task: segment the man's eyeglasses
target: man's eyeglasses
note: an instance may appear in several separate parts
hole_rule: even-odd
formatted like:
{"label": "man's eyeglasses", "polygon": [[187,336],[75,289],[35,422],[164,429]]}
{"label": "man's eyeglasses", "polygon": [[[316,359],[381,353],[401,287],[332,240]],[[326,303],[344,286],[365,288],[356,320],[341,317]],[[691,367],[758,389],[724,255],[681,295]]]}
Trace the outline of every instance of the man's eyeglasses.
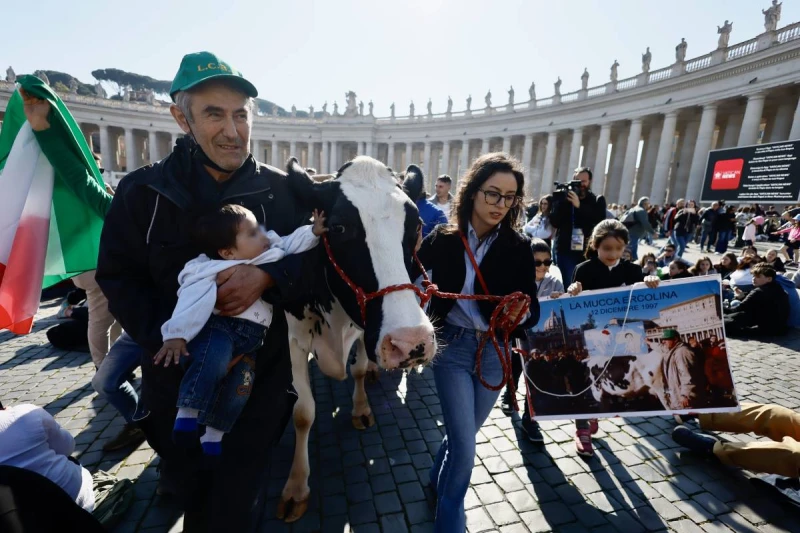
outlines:
{"label": "man's eyeglasses", "polygon": [[545,266],[549,267],[553,264],[553,260],[547,259],[549,260],[536,260],[534,261],[535,267]]}
{"label": "man's eyeglasses", "polygon": [[507,195],[502,195],[496,192],[480,189],[478,190],[484,194],[485,201],[487,204],[495,206],[499,204],[502,198],[505,208],[511,208],[515,207],[519,204],[521,197],[513,194]]}

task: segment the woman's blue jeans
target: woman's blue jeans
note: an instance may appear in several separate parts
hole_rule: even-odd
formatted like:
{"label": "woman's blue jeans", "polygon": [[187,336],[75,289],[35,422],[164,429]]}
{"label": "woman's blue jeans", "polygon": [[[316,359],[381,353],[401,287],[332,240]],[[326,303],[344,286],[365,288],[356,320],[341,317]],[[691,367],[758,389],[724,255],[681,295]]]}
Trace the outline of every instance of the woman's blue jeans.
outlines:
{"label": "woman's blue jeans", "polygon": [[[438,495],[434,530],[438,533],[462,532],[466,531],[464,500],[470,481],[476,449],[476,434],[489,415],[499,395],[499,391],[492,391],[484,387],[479,380],[476,371],[476,355],[482,332],[445,324],[438,338],[445,348],[434,360],[432,366],[445,424],[446,435],[436,456],[430,475],[431,485]],[[485,381],[494,385],[500,382],[502,375],[502,365],[490,339],[482,352],[481,373]]]}
{"label": "woman's blue jeans", "polygon": [[718,231],[718,237],[715,249],[716,253],[721,254],[725,254],[727,251],[729,243],[732,237],[732,231]]}
{"label": "woman's blue jeans", "polygon": [[688,236],[686,235],[678,235],[677,232],[674,236],[675,241],[677,246],[676,253],[677,257],[682,257],[682,256],[686,249]]}

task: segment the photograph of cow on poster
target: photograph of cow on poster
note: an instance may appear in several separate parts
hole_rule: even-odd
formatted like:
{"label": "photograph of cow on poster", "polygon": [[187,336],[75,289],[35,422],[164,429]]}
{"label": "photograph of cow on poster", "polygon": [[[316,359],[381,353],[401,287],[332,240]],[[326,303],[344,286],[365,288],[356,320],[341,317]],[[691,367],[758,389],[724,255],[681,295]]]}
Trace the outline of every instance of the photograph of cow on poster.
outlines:
{"label": "photograph of cow on poster", "polygon": [[638,286],[585,292],[577,296],[540,301],[541,319],[528,333],[525,372],[529,403],[538,420],[657,415],[693,412],[721,412],[738,410],[738,401],[727,355],[721,307],[721,284],[718,275],[662,282],[656,290]]}

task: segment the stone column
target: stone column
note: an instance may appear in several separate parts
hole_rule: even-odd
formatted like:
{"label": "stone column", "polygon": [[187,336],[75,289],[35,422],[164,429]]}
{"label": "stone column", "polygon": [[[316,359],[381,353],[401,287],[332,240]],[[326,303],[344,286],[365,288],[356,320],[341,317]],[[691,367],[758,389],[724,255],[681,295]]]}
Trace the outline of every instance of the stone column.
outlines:
{"label": "stone column", "polygon": [[592,167],[593,173],[592,191],[598,196],[604,194],[606,166],[608,155],[608,148],[610,140],[611,127],[611,123],[601,125],[597,146],[596,158]]}
{"label": "stone column", "polygon": [[583,162],[579,166],[593,167],[596,158],[599,135],[599,129],[593,129],[588,136],[587,140],[584,144]]}
{"label": "stone column", "polygon": [[532,169],[532,161],[531,161],[533,149],[533,133],[525,135],[521,160],[522,165],[527,177],[526,181],[529,187],[532,177],[531,171]]}
{"label": "stone column", "polygon": [[441,161],[440,174],[445,174],[449,175],[450,161],[450,140],[444,140],[442,148],[442,156]]}
{"label": "stone column", "polygon": [[[627,149],[627,141],[628,133],[626,125],[621,125],[616,135],[612,149],[612,157],[606,189],[606,200],[610,203],[621,203],[620,198],[624,192],[621,189],[621,184],[624,161]],[[623,203],[630,204],[627,201]]]}
{"label": "stone column", "polygon": [[642,158],[641,167],[635,179],[635,186],[634,199],[638,200],[642,196],[649,196],[651,192],[651,187],[654,174],[656,161],[662,126],[661,124],[654,121],[651,125],[645,139],[644,148]]}
{"label": "stone column", "polygon": [[362,141],[358,143],[358,150],[357,155],[369,155],[367,154],[366,153],[366,142]]}
{"label": "stone column", "polygon": [[293,139],[290,143],[289,153],[289,157],[296,157],[299,162],[300,158],[297,152],[297,142]]}
{"label": "stone column", "polygon": [[278,149],[278,140],[271,140],[271,164],[274,168],[278,166],[278,156],[279,158]]}
{"label": "stone column", "polygon": [[741,129],[738,140],[737,146],[743,146],[755,144],[758,138],[764,104],[765,97],[764,93],[756,93],[748,96],[748,99],[743,120]]}
{"label": "stone column", "polygon": [[331,141],[330,154],[330,167],[329,173],[336,173],[339,169],[339,161],[338,163],[339,152],[338,141]]}
{"label": "stone column", "polygon": [[307,151],[308,155],[307,160],[308,167],[312,168],[316,168],[316,163],[315,144],[312,140],[307,143]]}
{"label": "stone column", "polygon": [[572,174],[568,172],[570,149],[570,142],[566,134],[562,134],[560,137],[560,142],[558,146],[557,159],[557,170],[555,178],[558,181],[564,181],[566,176]]}
{"label": "stone column", "polygon": [[628,135],[623,165],[620,184],[619,202],[630,206],[637,201],[633,193],[634,180],[636,172],[636,162],[642,129],[642,121],[639,117],[631,121],[630,129]]}
{"label": "stone column", "polygon": [[431,180],[430,174],[432,173],[431,156],[431,142],[427,140],[424,144],[423,162],[426,192]]}
{"label": "stone column", "polygon": [[400,170],[395,167],[395,143],[390,141],[388,144],[387,163],[386,161],[387,166],[391,168],[395,171]]}
{"label": "stone column", "polygon": [[330,159],[329,142],[324,140],[322,142],[320,172],[324,174],[329,174],[330,172],[329,167],[330,169],[329,163]]}
{"label": "stone column", "polygon": [[374,146],[372,141],[370,141],[366,143],[366,151],[365,155],[369,156],[370,157],[375,157],[374,150]]}
{"label": "stone column", "polygon": [[715,128],[717,112],[717,103],[711,103],[703,106],[702,114],[692,157],[688,183],[687,187],[686,198],[696,200],[699,204],[705,173],[709,149],[710,151]]}
{"label": "stone column", "polygon": [[732,115],[728,115],[720,148],[729,148],[737,146],[738,139],[742,126],[743,114],[734,114]]}
{"label": "stone column", "polygon": [[101,159],[102,166],[110,171],[112,170],[114,158],[113,155],[113,148],[111,145],[109,131],[109,126],[104,124],[100,124],[99,128]]}
{"label": "stone column", "polygon": [[502,152],[510,154],[511,148],[511,136],[505,136],[503,139]]}
{"label": "stone column", "polygon": [[413,143],[409,142],[406,143],[405,156],[405,166],[407,169],[408,165],[412,164],[413,150]]}
{"label": "stone column", "polygon": [[695,118],[687,124],[684,130],[679,154],[679,163],[676,173],[675,186],[670,188],[670,196],[673,198],[698,199],[686,196],[687,192],[691,166],[693,161],[693,155],[696,151],[696,146],[699,129],[700,121]]}
{"label": "stone column", "polygon": [[556,156],[557,144],[557,137],[558,135],[556,131],[552,131],[548,133],[544,164],[542,175],[542,179],[540,191],[540,196],[546,194],[551,190],[554,180]]}
{"label": "stone column", "polygon": [[483,155],[487,153],[489,153],[490,145],[490,139],[485,137],[482,141],[481,151],[481,155]]}
{"label": "stone column", "polygon": [[160,160],[160,156],[158,148],[157,132],[151,129],[148,133],[148,155],[150,164]]}
{"label": "stone column", "polygon": [[151,164],[161,159],[161,157],[158,152],[158,137],[153,129],[147,132],[147,156]]}
{"label": "stone column", "polygon": [[570,147],[569,164],[569,170],[572,171],[579,166],[579,161],[580,151],[582,140],[582,127],[576,127],[573,131],[572,139]]}
{"label": "stone column", "polygon": [[126,162],[126,172],[130,173],[136,168],[135,159],[135,147],[134,134],[133,129],[129,128],[125,128],[124,133],[125,144]]}
{"label": "stone column", "polygon": [[795,108],[793,120],[791,128],[788,139],[792,140],[800,138],[800,100]]}
{"label": "stone column", "polygon": [[773,120],[768,137],[765,131],[765,142],[778,142],[788,140],[791,127],[794,108],[791,102],[784,102],[778,106]]}
{"label": "stone column", "polygon": [[671,111],[665,114],[664,123],[662,128],[654,172],[652,189],[649,195],[653,204],[662,205],[666,197],[666,191],[667,181],[672,155],[672,150],[677,120],[677,111]]}
{"label": "stone column", "polygon": [[551,183],[545,187],[542,183],[542,177],[544,162],[546,158],[546,142],[542,135],[538,139],[534,139],[535,144],[534,155],[532,164],[530,189],[530,194],[534,200],[538,200],[541,195],[541,191],[545,189],[545,194],[550,192]]}
{"label": "stone column", "polygon": [[459,170],[458,175],[464,175],[469,165],[469,139],[463,139],[462,144],[460,155],[460,166]]}

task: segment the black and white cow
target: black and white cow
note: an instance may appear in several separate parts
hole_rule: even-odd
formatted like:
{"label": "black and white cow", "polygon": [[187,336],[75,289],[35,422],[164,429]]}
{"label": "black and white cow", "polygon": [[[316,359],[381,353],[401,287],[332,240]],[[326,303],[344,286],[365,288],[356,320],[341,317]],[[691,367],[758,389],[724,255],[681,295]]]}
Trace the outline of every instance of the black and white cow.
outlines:
{"label": "black and white cow", "polygon": [[[370,360],[383,369],[406,368],[429,362],[437,350],[434,330],[412,291],[402,290],[370,301],[367,305],[366,324],[362,323],[361,312],[353,291],[337,273],[320,244],[321,270],[314,282],[314,292],[308,301],[298,303],[286,309],[294,385],[299,396],[294,411],[296,442],[293,464],[278,507],[278,517],[288,522],[296,521],[306,512],[309,495],[308,435],[316,415],[308,371],[309,354],[313,354],[321,371],[326,375],[339,380],[347,379],[346,367],[351,347],[356,344],[356,357],[350,368],[355,381],[353,398],[352,423],[358,430],[374,425],[374,418],[364,388],[364,380]],[[413,164],[407,171],[408,177],[402,189],[385,165],[371,157],[360,156],[343,166],[333,180],[318,183],[309,177],[294,158],[289,161],[287,168],[289,186],[306,206],[323,210],[327,216],[328,237],[334,259],[351,280],[367,293],[394,285],[410,283],[412,254],[418,238],[419,213],[413,200],[422,190],[422,172]]]}
{"label": "black and white cow", "polygon": [[591,390],[593,397],[607,408],[611,409],[615,399],[621,399],[625,400],[640,399],[645,402],[658,400],[666,408],[666,404],[661,366],[663,354],[659,344],[650,345],[651,350],[647,355],[633,356],[590,356],[582,362],[589,368],[589,378],[591,382]]}

